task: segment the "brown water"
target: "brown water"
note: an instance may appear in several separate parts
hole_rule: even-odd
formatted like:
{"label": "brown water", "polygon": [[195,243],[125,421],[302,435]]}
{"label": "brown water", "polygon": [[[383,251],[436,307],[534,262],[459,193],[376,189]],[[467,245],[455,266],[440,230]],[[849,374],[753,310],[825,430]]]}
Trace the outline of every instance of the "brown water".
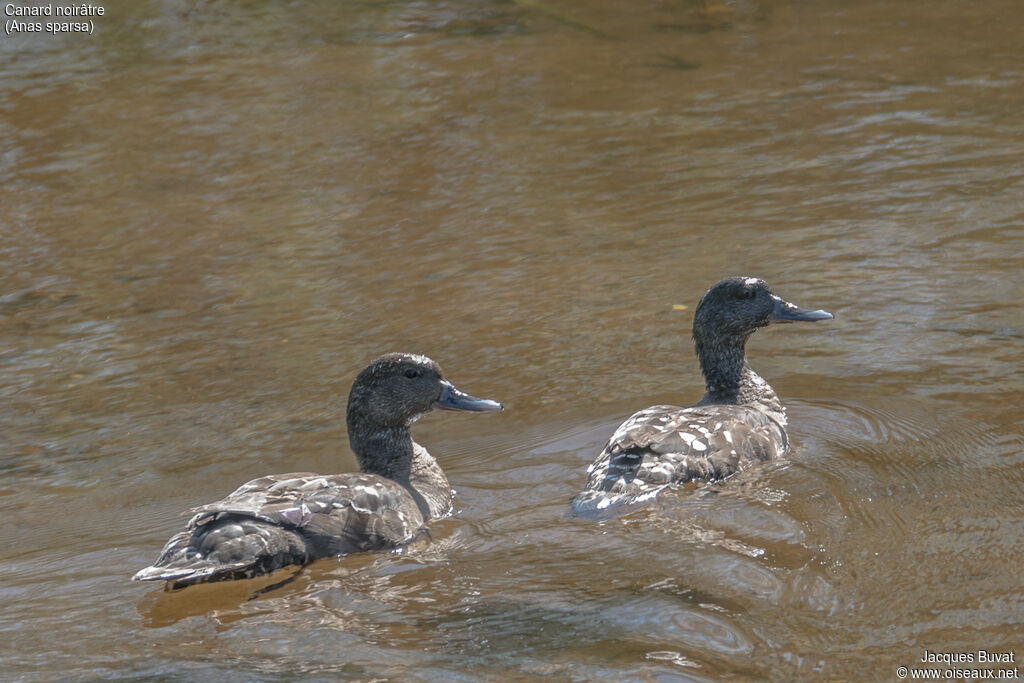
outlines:
{"label": "brown water", "polygon": [[[1024,372],[1021,258],[1024,245],[1024,9],[1017,0],[974,2],[767,1],[259,2],[110,2],[93,35],[0,37],[0,511],[0,666],[6,679],[270,680],[892,680],[924,652],[1007,651],[1024,658]],[[416,425],[415,436],[437,455],[458,492],[454,516],[431,525],[432,542],[405,552],[320,561],[284,586],[253,597],[265,581],[199,587],[172,594],[128,580],[184,522],[177,514],[262,473],[353,470],[342,416],[350,380],[372,357],[391,349],[434,356],[464,391],[506,401],[504,415],[432,415]],[[796,304],[835,311],[835,322],[764,330],[748,346],[752,362],[788,403],[795,450],[788,460],[743,473],[721,486],[671,492],[647,508],[605,522],[568,518],[568,503],[613,427],[634,410],[659,402],[692,403],[703,393],[688,334],[693,304],[712,282],[731,274],[761,275]]]}

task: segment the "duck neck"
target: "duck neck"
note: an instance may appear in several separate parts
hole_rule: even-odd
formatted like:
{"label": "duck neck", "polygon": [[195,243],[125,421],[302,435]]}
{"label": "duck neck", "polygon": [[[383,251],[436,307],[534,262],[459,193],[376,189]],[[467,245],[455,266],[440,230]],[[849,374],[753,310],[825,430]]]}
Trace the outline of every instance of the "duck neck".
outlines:
{"label": "duck neck", "polygon": [[412,469],[414,445],[408,426],[384,426],[362,419],[358,411],[349,410],[348,425],[350,446],[356,457],[361,473],[376,474],[393,480],[408,487]]}
{"label": "duck neck", "polygon": [[452,492],[449,483],[436,461],[425,449],[414,442],[407,426],[383,426],[365,418],[359,410],[349,408],[348,425],[350,445],[357,459],[361,472],[386,477],[403,486],[413,498],[424,520],[443,516],[451,507]]}
{"label": "duck neck", "polygon": [[453,493],[449,482],[436,460],[422,446],[414,443],[414,452],[410,482],[410,487],[425,519],[439,518],[450,511],[452,504]]}
{"label": "duck neck", "polygon": [[751,368],[745,359],[745,344],[747,337],[719,337],[712,342],[695,335],[696,351],[706,386],[706,393],[698,405],[722,404],[735,405],[749,405],[761,408],[785,425],[785,410],[771,386]]}

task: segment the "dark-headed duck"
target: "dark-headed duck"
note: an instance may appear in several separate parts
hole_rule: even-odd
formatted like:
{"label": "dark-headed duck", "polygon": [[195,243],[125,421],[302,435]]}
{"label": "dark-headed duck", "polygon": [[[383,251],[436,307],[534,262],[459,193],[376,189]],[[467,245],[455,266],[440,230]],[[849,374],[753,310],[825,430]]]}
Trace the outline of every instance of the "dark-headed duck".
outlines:
{"label": "dark-headed duck", "polygon": [[410,424],[434,408],[470,411],[502,410],[502,403],[465,395],[443,377],[439,364],[419,354],[391,353],[378,358],[357,375],[349,395],[347,417],[350,444],[359,464],[359,473],[324,475],[306,472],[265,476],[246,483],[222,500],[192,509],[187,529],[169,539],[155,564],[136,573],[133,580],[165,580],[177,587],[196,583],[245,578],[269,573],[289,565],[303,565],[323,557],[399,547],[413,539],[428,520],[449,513],[454,492],[436,460],[410,436]]}
{"label": "dark-headed duck", "polygon": [[753,332],[774,323],[829,320],[834,316],[823,310],[805,310],[776,296],[765,281],[751,277],[731,277],[716,283],[701,299],[694,314],[693,337],[707,392],[693,407],[654,406],[634,414],[617,429],[595,462],[589,468],[584,490],[571,501],[575,513],[585,513],[652,498],[668,486],[696,480],[712,481],[726,478],[753,462],[774,459],[786,451],[788,444],[785,409],[772,387],[749,366],[745,359],[745,343]]}

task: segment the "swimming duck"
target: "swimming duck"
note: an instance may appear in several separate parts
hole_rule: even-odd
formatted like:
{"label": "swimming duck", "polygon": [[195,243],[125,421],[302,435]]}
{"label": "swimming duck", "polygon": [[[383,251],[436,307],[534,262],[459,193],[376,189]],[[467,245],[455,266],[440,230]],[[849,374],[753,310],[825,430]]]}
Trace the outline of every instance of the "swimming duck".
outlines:
{"label": "swimming duck", "polygon": [[715,284],[701,299],[694,313],[693,334],[696,353],[706,385],[706,393],[695,406],[684,408],[668,405],[652,406],[631,416],[614,433],[600,455],[589,468],[584,490],[571,501],[575,512],[582,513],[650,499],[668,486],[696,480],[714,481],[726,478],[753,462],[774,459],[788,449],[785,408],[770,385],[752,369],[745,359],[745,343],[753,332],[770,324],[833,319],[831,312],[803,309],[776,296],[765,281],[754,277],[730,277]]}
{"label": "swimming duck", "polygon": [[376,359],[356,376],[348,399],[347,420],[350,444],[361,470],[357,473],[326,475],[305,472],[264,476],[242,485],[224,499],[192,509],[187,529],[170,538],[155,564],[136,573],[133,580],[164,580],[177,587],[203,582],[248,578],[268,573],[289,565],[303,565],[321,557],[398,547],[412,540],[427,520],[448,514],[454,493],[436,460],[410,436],[410,424],[434,408],[468,411],[502,410],[502,403],[466,395],[445,379],[438,364],[425,356],[392,352]]}

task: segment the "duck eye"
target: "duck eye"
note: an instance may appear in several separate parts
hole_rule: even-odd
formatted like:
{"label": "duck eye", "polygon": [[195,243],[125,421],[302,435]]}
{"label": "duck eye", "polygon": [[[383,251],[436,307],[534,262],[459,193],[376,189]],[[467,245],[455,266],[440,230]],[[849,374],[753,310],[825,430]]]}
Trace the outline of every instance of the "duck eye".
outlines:
{"label": "duck eye", "polygon": [[744,288],[737,293],[737,297],[741,299],[753,299],[756,295],[756,291],[752,289],[748,289]]}
{"label": "duck eye", "polygon": [[404,371],[405,377],[412,379],[420,376],[420,371],[413,368],[409,368]]}

